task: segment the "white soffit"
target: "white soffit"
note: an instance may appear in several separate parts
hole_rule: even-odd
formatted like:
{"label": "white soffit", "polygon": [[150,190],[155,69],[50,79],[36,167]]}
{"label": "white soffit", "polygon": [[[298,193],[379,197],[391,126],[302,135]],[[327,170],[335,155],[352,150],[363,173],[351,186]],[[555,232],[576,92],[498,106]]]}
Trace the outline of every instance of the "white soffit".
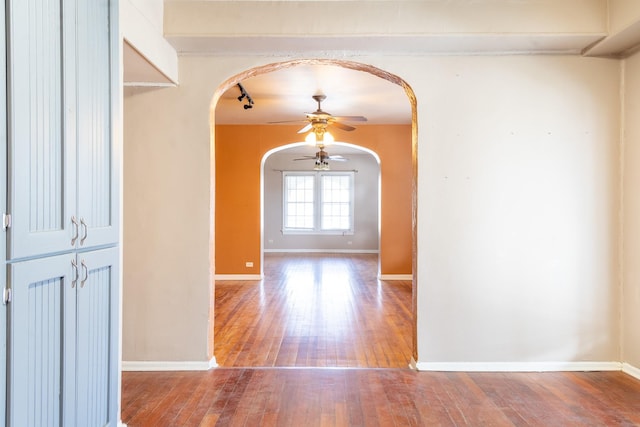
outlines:
{"label": "white soffit", "polygon": [[120,0],[120,24],[123,40],[123,57],[124,79],[125,85],[134,86],[138,85],[147,86],[161,86],[174,85],[178,80],[178,58],[175,50],[163,36],[162,30],[153,22],[131,0]]}
{"label": "white soffit", "polygon": [[584,52],[586,56],[601,56],[624,57],[640,48],[640,22],[635,22],[622,30],[604,39]]}
{"label": "white soffit", "polygon": [[595,34],[462,34],[437,34],[418,36],[358,36],[292,37],[267,35],[256,37],[222,36],[211,37],[203,36],[167,36],[168,40],[180,54],[207,55],[253,55],[270,54],[292,55],[297,54],[325,56],[333,52],[360,54],[409,55],[446,55],[533,54],[578,54],[605,37],[604,32]]}
{"label": "white soffit", "polygon": [[172,86],[176,85],[162,73],[146,58],[135,49],[125,40],[123,43],[123,78],[125,86]]}
{"label": "white soffit", "polygon": [[394,54],[428,54],[579,53],[605,36],[607,31],[607,0],[461,0],[387,1],[211,1],[165,1],[165,36],[181,54],[237,54],[351,52]]}

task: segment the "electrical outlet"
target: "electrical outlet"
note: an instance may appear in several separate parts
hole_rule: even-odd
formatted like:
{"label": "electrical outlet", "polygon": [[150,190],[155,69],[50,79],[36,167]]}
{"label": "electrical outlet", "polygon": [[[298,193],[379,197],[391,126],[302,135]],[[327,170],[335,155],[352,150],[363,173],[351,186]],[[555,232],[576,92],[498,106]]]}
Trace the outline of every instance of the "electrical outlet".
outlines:
{"label": "electrical outlet", "polygon": [[246,262],[245,264],[247,268],[252,268],[253,266],[253,262]]}

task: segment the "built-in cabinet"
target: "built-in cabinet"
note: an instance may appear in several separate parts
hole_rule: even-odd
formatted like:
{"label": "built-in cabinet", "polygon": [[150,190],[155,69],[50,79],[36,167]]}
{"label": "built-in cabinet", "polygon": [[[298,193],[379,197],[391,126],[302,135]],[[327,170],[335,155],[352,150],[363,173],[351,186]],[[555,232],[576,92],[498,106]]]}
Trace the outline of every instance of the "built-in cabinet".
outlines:
{"label": "built-in cabinet", "polygon": [[6,353],[6,424],[10,426],[116,426],[118,422],[119,292],[119,155],[115,135],[119,102],[119,43],[117,27],[117,0],[5,0],[6,10],[6,81],[7,164],[6,249],[5,313]]}

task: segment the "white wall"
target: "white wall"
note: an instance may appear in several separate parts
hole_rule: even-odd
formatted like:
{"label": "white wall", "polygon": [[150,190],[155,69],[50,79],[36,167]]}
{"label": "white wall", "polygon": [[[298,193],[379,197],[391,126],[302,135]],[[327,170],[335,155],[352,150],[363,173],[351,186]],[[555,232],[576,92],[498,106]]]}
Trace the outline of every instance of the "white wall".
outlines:
{"label": "white wall", "polygon": [[[356,170],[354,177],[354,233],[346,235],[302,235],[281,233],[283,213],[282,186],[282,170],[313,170],[313,161],[300,162],[291,160],[302,156],[298,154],[287,154],[284,150],[270,156],[264,164],[264,251],[304,250],[319,251],[362,251],[369,252],[378,250],[379,231],[378,212],[379,174],[380,170],[379,165],[371,154],[347,154],[348,162],[332,162],[331,171],[348,170]],[[311,147],[308,154],[312,154],[316,151]]]}
{"label": "white wall", "polygon": [[422,71],[428,80],[411,81],[418,94],[421,138],[419,164],[419,249],[418,328],[420,361],[428,362],[499,362],[618,361],[618,187],[619,93],[618,62],[564,57],[490,57],[437,59]]}
{"label": "white wall", "polygon": [[124,104],[124,145],[123,338],[123,361],[208,361],[207,348],[211,272],[209,267],[210,245],[208,225],[210,216],[209,195],[209,143],[208,110],[211,95],[203,91],[203,104],[189,96],[175,97],[185,93],[189,85],[184,85],[176,89],[126,88]]}
{"label": "white wall", "polygon": [[[490,362],[619,361],[618,217],[619,195],[619,61],[560,56],[364,57],[350,58],[373,65],[404,78],[414,90],[418,104],[418,197],[417,316],[419,363]],[[170,89],[132,92],[125,100],[125,169],[124,360],[205,360],[207,317],[210,300],[209,229],[210,216],[209,103],[217,86],[227,78],[252,67],[279,61],[273,57],[181,57],[181,87]]]}
{"label": "white wall", "polygon": [[622,311],[622,361],[640,369],[640,220],[640,195],[638,191],[640,187],[640,52],[625,60],[625,73],[624,162],[623,166],[624,174],[623,188],[624,192],[623,215],[624,219],[623,232],[623,245],[624,249],[623,266]]}

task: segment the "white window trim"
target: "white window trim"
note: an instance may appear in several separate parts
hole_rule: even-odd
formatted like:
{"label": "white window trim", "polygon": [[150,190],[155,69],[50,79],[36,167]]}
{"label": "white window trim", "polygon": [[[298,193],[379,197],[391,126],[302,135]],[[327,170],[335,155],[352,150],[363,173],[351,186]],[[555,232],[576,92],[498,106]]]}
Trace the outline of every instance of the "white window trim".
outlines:
{"label": "white window trim", "polygon": [[[355,208],[355,173],[351,171],[282,171],[282,233],[286,235],[353,235],[355,218],[354,216]],[[322,188],[322,181],[321,177],[327,175],[336,175],[349,176],[350,182],[350,225],[349,229],[333,229],[325,230],[321,229]],[[289,228],[285,227],[286,221],[287,193],[286,182],[286,176],[315,176],[314,195],[314,229]]]}

